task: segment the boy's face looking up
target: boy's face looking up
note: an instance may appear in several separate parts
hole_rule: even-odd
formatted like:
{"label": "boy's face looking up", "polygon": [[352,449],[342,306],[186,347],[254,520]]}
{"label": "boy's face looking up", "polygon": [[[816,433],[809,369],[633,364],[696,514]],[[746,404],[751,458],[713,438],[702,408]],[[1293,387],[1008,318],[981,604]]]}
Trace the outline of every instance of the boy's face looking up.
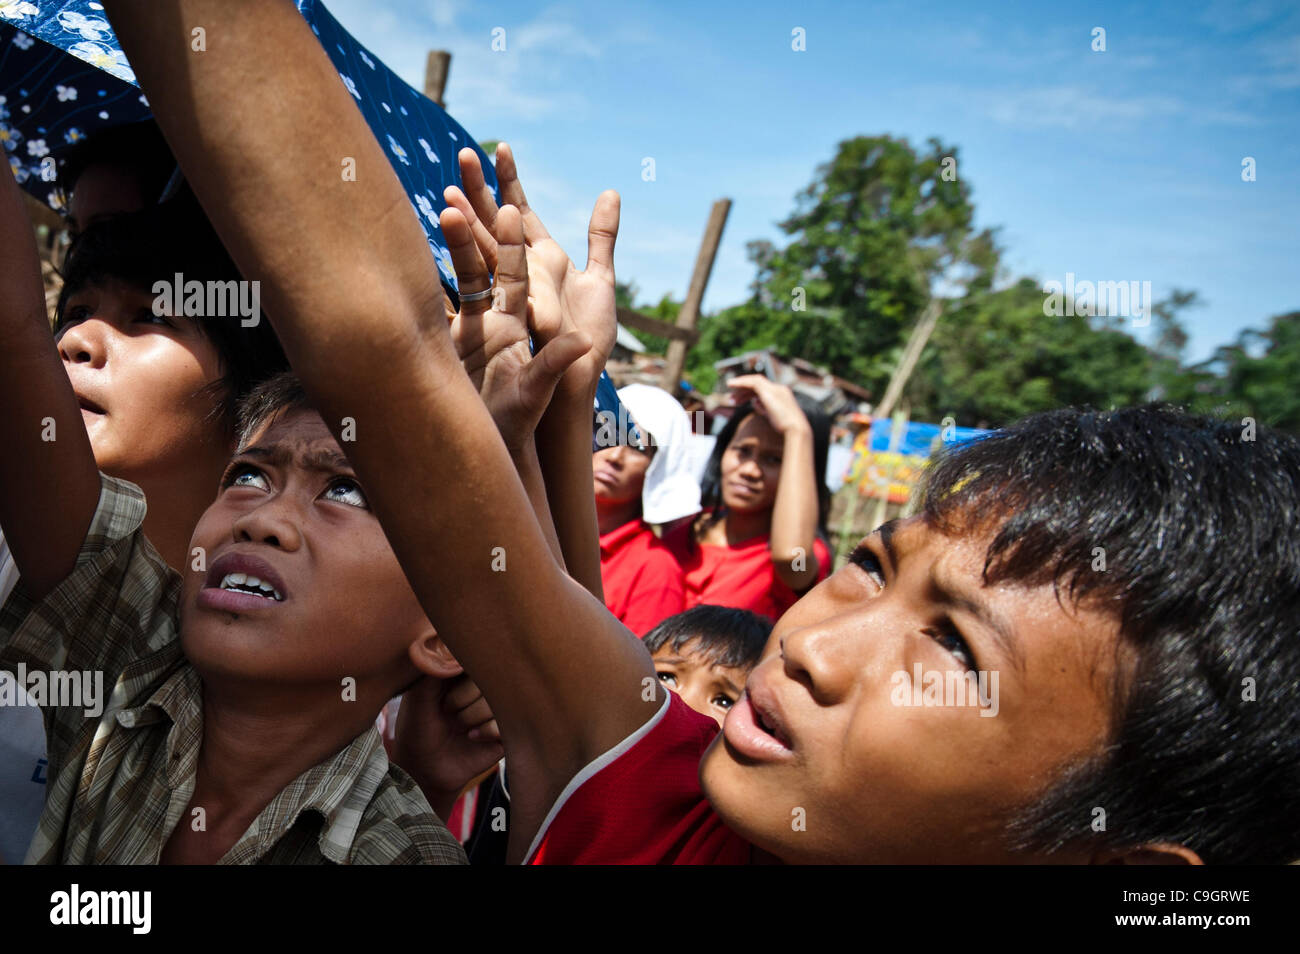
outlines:
{"label": "boy's face looking up", "polygon": [[[933,862],[963,863],[1035,860],[1006,851],[1000,839],[1012,811],[1034,800],[1068,763],[1097,753],[1108,737],[1116,677],[1127,673],[1128,656],[1118,649],[1118,622],[1092,609],[1062,607],[1051,586],[983,585],[982,574],[989,535],[945,536],[919,516],[884,527],[863,542],[852,561],[805,596],[775,626],[766,653],[702,763],[701,778],[710,799],[731,826],[762,848],[788,861]],[[970,670],[985,672],[987,688],[997,687],[996,711],[967,696],[939,694],[939,705],[925,703],[926,673],[952,674],[954,683]],[[1080,806],[1080,834],[1088,832],[1091,806]],[[916,666],[921,666],[923,684],[913,687]]]}
{"label": "boy's face looking up", "polygon": [[57,340],[65,371],[82,406],[82,416],[100,470],[139,483],[166,473],[189,468],[198,460],[211,456],[214,472],[229,452],[230,446],[213,440],[213,396],[203,390],[221,379],[220,359],[216,348],[193,320],[153,314],[153,293],[113,279],[84,287],[69,296]]}
{"label": "boy's face looking up", "polygon": [[701,651],[699,640],[692,639],[676,650],[670,640],[653,653],[657,676],[669,689],[678,693],[691,708],[714,719],[722,726],[728,712],[740,696],[750,669],[725,666],[716,663]]}
{"label": "boy's face looking up", "polygon": [[182,602],[182,648],[206,679],[229,677],[242,682],[264,680],[281,684],[320,684],[340,693],[342,678],[354,677],[358,702],[377,707],[419,675],[408,653],[412,643],[434,635],[344,454],[316,411],[291,409],[275,414],[230,461],[217,496],[196,527],[190,546],[205,549],[206,569],[186,572]]}

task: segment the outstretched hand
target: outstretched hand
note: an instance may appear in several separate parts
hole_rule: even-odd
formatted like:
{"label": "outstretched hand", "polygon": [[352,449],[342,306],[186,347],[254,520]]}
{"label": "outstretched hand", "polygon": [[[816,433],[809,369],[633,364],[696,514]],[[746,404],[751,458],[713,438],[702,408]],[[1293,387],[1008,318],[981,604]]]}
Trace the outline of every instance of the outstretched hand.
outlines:
{"label": "outstretched hand", "polygon": [[[493,284],[481,241],[477,242],[473,225],[459,209],[451,206],[442,212],[440,223],[447,241],[462,296],[461,310],[452,321],[451,332],[461,362],[480,394],[509,449],[515,453],[528,443],[560,380],[575,362],[585,359],[591,349],[590,339],[580,330],[558,332],[532,355],[529,345],[530,278],[519,209],[505,205],[494,218],[492,234]],[[492,298],[465,302],[462,297],[492,288]],[[541,274],[538,285],[544,289],[550,278]]]}
{"label": "outstretched hand", "polygon": [[[620,203],[618,193],[607,189],[597,199],[589,224],[587,268],[581,272],[550,234],[524,195],[510,147],[502,142],[497,148],[495,165],[502,201],[519,209],[529,270],[532,278],[530,328],[540,349],[567,332],[583,332],[591,343],[589,351],[574,362],[557,387],[557,393],[565,398],[589,398],[612,350],[617,332],[613,254],[619,225]],[[464,190],[449,186],[444,199],[465,218],[487,268],[495,271],[501,255],[497,223],[506,206],[498,209],[491,189],[486,184],[477,153],[467,147],[459,155]]]}

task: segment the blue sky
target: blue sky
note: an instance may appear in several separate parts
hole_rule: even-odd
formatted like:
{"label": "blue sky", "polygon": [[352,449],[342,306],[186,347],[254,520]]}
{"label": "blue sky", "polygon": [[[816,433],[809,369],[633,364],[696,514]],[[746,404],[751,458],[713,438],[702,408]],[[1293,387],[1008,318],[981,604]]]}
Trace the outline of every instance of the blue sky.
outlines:
{"label": "blue sky", "polygon": [[[619,278],[637,282],[643,300],[683,296],[711,202],[726,195],[734,204],[703,307],[710,312],[745,299],[754,271],[743,252],[748,239],[783,240],[776,224],[792,210],[795,196],[846,137],[887,133],[919,143],[933,135],[958,148],[960,175],[972,185],[979,226],[999,227],[1007,278],[1150,281],[1157,300],[1175,287],[1196,289],[1206,304],[1186,315],[1194,360],[1300,302],[1300,4],[1292,2],[1132,3],[1056,4],[932,2],[812,3],[473,3],[456,0],[324,0],[343,24],[414,86],[422,88],[426,50],[452,50],[447,107],[478,139],[505,139],[513,145],[529,200],[579,264],[585,259],[585,226],[591,203],[603,188],[616,188],[624,199],[616,262]],[[1242,158],[1255,158],[1257,181],[1242,182]],[[1106,52],[1092,50],[1094,27],[1106,29]],[[492,51],[492,30],[504,28],[506,51]],[[790,48],[795,27],[805,30],[806,51]],[[644,158],[655,159],[655,181],[642,181]]]}

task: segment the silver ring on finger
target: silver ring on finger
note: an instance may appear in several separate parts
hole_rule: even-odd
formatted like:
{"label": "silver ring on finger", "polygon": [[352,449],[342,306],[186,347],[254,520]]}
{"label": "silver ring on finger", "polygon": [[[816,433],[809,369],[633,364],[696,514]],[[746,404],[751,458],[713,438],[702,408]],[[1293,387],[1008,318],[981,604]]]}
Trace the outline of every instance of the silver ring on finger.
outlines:
{"label": "silver ring on finger", "polygon": [[492,297],[495,285],[490,283],[486,289],[476,292],[459,294],[460,302],[473,302],[486,300]]}

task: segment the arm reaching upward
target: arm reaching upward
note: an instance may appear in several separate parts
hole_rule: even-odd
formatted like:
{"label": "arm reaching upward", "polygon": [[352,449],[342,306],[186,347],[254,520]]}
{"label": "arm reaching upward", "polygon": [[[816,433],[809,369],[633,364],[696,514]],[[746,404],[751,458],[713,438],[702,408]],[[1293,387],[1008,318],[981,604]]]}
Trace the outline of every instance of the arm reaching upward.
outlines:
{"label": "arm reaching upward", "polygon": [[100,480],[76,396],[64,369],[48,323],[36,242],[13,175],[0,172],[0,253],[0,409],[0,524],[19,570],[23,591],[39,600],[72,571],[98,500]]}
{"label": "arm reaching upward", "polygon": [[774,572],[792,590],[799,592],[817,583],[820,567],[814,548],[817,530],[818,495],[813,453],[814,441],[811,427],[790,388],[777,384],[760,374],[736,376],[729,383],[739,404],[752,399],[757,413],[762,414],[783,438],[783,454],[776,498],[772,513],[770,548]]}
{"label": "arm reaching upward", "polygon": [[[292,363],[336,437],[346,416],[355,422],[355,440],[341,441],[429,618],[488,700],[499,724],[512,776],[512,854],[519,859],[555,798],[575,772],[644,723],[657,708],[659,691],[647,651],[592,596],[568,578],[554,559],[497,428],[466,373],[451,337],[435,264],[406,195],[328,58],[289,0],[232,3],[227,0],[118,0],[105,4],[162,129],[217,230],[243,272],[263,283],[263,301]],[[521,315],[527,307],[527,271],[519,212],[508,207],[500,212],[497,281],[502,309]],[[190,31],[201,24],[208,33],[207,51],[190,52]],[[355,160],[356,181],[344,181],[339,169],[346,158]],[[544,347],[534,359],[555,362]]]}

